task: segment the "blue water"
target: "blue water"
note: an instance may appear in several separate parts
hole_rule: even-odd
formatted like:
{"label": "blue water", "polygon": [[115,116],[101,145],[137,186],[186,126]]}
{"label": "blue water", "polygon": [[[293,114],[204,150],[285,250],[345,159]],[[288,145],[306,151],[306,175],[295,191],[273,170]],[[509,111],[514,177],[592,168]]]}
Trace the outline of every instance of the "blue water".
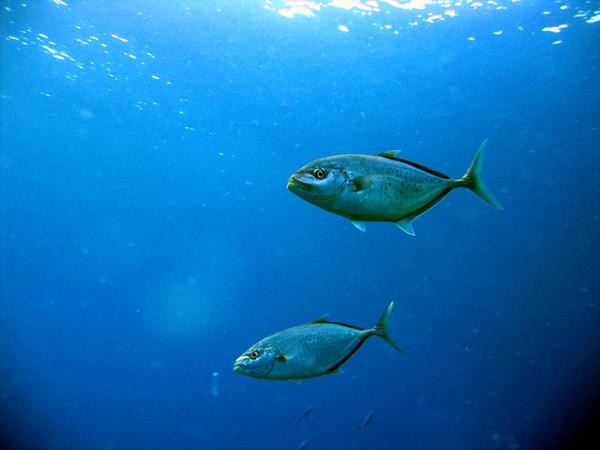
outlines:
{"label": "blue water", "polygon": [[[596,1],[506,1],[450,4],[365,2],[346,8],[321,2],[247,1],[5,1],[1,1],[0,270],[0,433],[6,445],[57,448],[240,448],[294,449],[304,441],[308,449],[479,448],[536,448],[563,445],[595,422],[600,389],[600,201],[600,3]],[[457,190],[415,222],[415,238],[388,223],[370,224],[366,233],[291,194],[285,187],[288,176],[306,162],[326,155],[402,149],[402,156],[454,176],[462,176],[481,141],[490,139],[482,176],[505,210],[497,211],[466,190]],[[250,345],[273,332],[329,314],[332,319],[370,328],[391,298],[396,301],[391,330],[406,354],[401,356],[382,340],[371,338],[339,374],[294,383],[261,381],[231,373],[232,361]],[[315,412],[299,423],[293,418],[312,404]],[[372,409],[372,421],[366,429],[356,429]]]}

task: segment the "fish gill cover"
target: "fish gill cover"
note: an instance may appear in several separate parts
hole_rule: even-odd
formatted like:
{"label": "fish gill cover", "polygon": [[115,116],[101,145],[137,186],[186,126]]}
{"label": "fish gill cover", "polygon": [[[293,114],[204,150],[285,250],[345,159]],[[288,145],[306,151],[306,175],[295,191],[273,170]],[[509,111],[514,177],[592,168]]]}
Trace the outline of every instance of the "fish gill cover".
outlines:
{"label": "fish gill cover", "polygon": [[[598,425],[600,330],[599,280],[600,2],[591,0],[559,1],[194,1],[190,0],[106,2],[65,0],[1,1],[0,6],[0,430],[3,447],[70,448],[324,448],[535,448],[574,445]],[[465,190],[452,191],[419,221],[413,238],[386,223],[369,223],[367,233],[358,233],[349,221],[300,200],[285,189],[289,176],[309,161],[333,155],[388,153],[451,176],[461,177],[483,139],[488,139],[482,180],[506,210],[496,211]],[[396,304],[388,328],[406,353],[400,354],[379,339],[369,339],[338,373],[296,383],[262,381],[234,374],[231,364],[252,342],[328,313],[331,320],[370,328],[390,299]]]}

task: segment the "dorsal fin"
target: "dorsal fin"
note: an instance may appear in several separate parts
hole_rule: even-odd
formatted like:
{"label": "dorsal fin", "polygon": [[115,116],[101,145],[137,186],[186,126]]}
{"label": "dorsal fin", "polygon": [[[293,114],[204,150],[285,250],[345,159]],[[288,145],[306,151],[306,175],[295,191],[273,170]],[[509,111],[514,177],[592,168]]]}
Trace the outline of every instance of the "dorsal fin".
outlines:
{"label": "dorsal fin", "polygon": [[315,324],[322,323],[330,323],[328,319],[329,315],[325,314],[327,315],[323,315],[314,320],[310,321],[309,323]]}
{"label": "dorsal fin", "polygon": [[452,179],[448,175],[434,170],[420,164],[398,157],[398,152],[393,150],[386,152],[380,153],[377,155],[394,161],[402,162],[409,165],[435,176],[445,179]]}
{"label": "dorsal fin", "polygon": [[399,159],[400,157],[400,150],[389,150],[378,154],[380,155],[378,156],[383,156],[387,157],[391,159]]}

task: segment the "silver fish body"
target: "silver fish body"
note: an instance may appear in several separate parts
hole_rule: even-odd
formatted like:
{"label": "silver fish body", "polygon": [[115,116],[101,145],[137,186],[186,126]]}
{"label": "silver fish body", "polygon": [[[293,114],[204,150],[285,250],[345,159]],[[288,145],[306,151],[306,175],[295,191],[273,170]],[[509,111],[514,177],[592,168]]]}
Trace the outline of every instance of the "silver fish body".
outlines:
{"label": "silver fish body", "polygon": [[234,372],[262,379],[279,380],[304,379],[336,372],[338,368],[355,354],[368,337],[376,335],[381,337],[397,349],[401,350],[391,339],[387,330],[387,321],[393,306],[393,302],[388,305],[375,328],[365,330],[349,325],[333,322],[329,322],[323,319],[286,329],[263,339],[251,347],[238,358],[234,365]]}
{"label": "silver fish body", "polygon": [[485,189],[480,177],[481,163],[485,146],[485,141],[480,147],[468,171],[462,178],[453,179],[446,175],[418,164],[398,157],[397,152],[389,152],[376,155],[351,154],[326,157],[310,162],[292,175],[288,181],[288,189],[300,197],[330,212],[349,218],[363,232],[365,228],[364,222],[383,221],[394,222],[407,233],[414,234],[412,221],[435,205],[447,194],[456,187],[467,187],[495,207],[502,208]]}
{"label": "silver fish body", "polygon": [[395,221],[419,210],[449,191],[453,185],[454,180],[440,177],[405,163],[376,155],[340,155],[321,159],[311,164],[326,167],[338,167],[348,181],[344,189],[341,189],[337,195],[318,205],[327,210],[356,220],[371,221]]}

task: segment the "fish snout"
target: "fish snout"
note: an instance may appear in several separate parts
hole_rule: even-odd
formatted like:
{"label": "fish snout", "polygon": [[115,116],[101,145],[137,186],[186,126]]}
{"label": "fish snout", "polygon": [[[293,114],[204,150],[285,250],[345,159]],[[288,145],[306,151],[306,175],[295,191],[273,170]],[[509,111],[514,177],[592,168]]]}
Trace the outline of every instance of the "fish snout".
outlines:
{"label": "fish snout", "polygon": [[295,181],[293,174],[292,176],[290,176],[287,182],[287,189],[290,190],[294,187]]}
{"label": "fish snout", "polygon": [[247,371],[247,367],[249,360],[248,356],[242,355],[236,359],[233,365],[233,371],[236,373],[246,373]]}
{"label": "fish snout", "polygon": [[309,176],[305,174],[299,174],[295,173],[289,177],[287,184],[287,188],[292,191],[303,189],[308,190],[312,188],[310,181]]}

